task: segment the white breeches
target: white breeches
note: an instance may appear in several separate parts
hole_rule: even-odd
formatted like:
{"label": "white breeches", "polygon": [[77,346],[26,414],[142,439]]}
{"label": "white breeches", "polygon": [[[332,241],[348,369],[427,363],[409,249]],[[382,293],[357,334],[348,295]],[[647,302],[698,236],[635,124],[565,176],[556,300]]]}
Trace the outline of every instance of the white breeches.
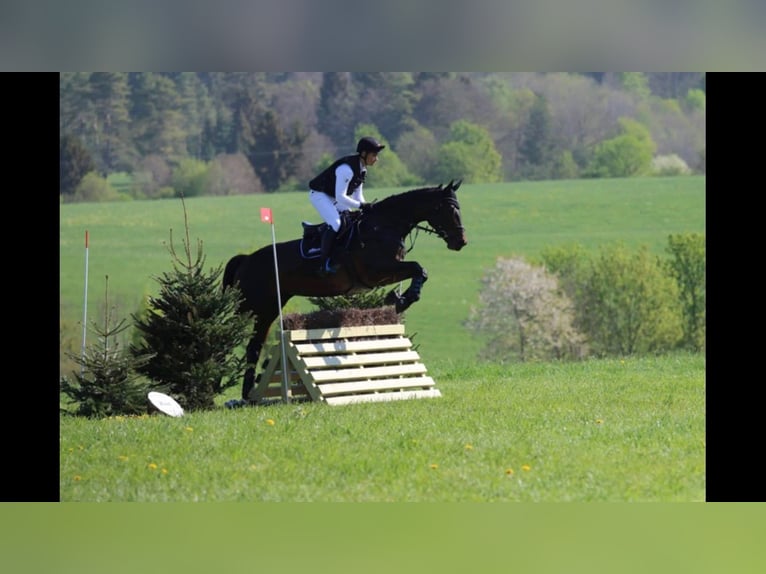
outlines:
{"label": "white breeches", "polygon": [[310,201],[325,222],[331,226],[336,233],[340,229],[341,221],[338,209],[335,200],[325,193],[311,190],[309,193],[309,197]]}

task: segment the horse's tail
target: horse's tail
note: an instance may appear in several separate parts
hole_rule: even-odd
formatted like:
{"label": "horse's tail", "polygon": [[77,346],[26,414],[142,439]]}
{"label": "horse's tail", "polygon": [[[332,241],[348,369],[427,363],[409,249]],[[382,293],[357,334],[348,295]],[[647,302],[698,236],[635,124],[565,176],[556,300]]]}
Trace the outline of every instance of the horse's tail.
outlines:
{"label": "horse's tail", "polygon": [[229,260],[225,267],[222,282],[222,287],[224,291],[229,287],[233,286],[236,272],[246,255],[244,254],[238,254]]}

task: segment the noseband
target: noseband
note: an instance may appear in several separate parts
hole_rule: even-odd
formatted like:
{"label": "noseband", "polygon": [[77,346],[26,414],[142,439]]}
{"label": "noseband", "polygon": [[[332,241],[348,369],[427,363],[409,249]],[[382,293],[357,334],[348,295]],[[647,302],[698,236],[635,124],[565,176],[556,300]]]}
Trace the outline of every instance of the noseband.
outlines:
{"label": "noseband", "polygon": [[[414,226],[414,229],[423,231],[430,234],[436,235],[448,243],[452,237],[462,236],[464,232],[464,226],[460,225],[456,225],[455,232],[451,234],[444,226],[438,225],[426,226],[418,224]],[[459,212],[460,207],[457,199],[451,197],[447,197],[437,206],[436,211],[439,211],[445,203],[453,209],[453,217],[456,212]],[[414,239],[411,244],[414,246]]]}

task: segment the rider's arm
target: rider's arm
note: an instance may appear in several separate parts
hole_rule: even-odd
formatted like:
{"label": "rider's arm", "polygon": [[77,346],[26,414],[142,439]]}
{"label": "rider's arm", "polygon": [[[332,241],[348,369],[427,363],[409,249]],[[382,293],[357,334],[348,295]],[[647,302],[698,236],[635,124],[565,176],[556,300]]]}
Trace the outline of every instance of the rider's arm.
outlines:
{"label": "rider's arm", "polygon": [[350,166],[346,164],[340,164],[336,170],[336,178],[335,197],[339,210],[358,209],[363,201],[357,198],[362,194],[361,185],[355,190],[353,196],[347,195],[348,186],[353,176],[353,172]]}
{"label": "rider's arm", "polygon": [[352,198],[359,202],[360,205],[366,203],[363,193],[363,185],[361,182],[358,187],[354,189],[352,193],[350,194]]}

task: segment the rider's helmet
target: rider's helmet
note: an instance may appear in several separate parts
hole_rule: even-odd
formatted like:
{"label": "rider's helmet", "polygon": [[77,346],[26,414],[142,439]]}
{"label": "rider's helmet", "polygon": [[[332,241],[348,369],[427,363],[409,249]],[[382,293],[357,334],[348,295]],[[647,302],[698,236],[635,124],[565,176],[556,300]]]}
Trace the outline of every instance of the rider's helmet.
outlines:
{"label": "rider's helmet", "polygon": [[370,152],[378,153],[387,146],[380,144],[375,138],[367,136],[360,139],[357,145],[357,153]]}

